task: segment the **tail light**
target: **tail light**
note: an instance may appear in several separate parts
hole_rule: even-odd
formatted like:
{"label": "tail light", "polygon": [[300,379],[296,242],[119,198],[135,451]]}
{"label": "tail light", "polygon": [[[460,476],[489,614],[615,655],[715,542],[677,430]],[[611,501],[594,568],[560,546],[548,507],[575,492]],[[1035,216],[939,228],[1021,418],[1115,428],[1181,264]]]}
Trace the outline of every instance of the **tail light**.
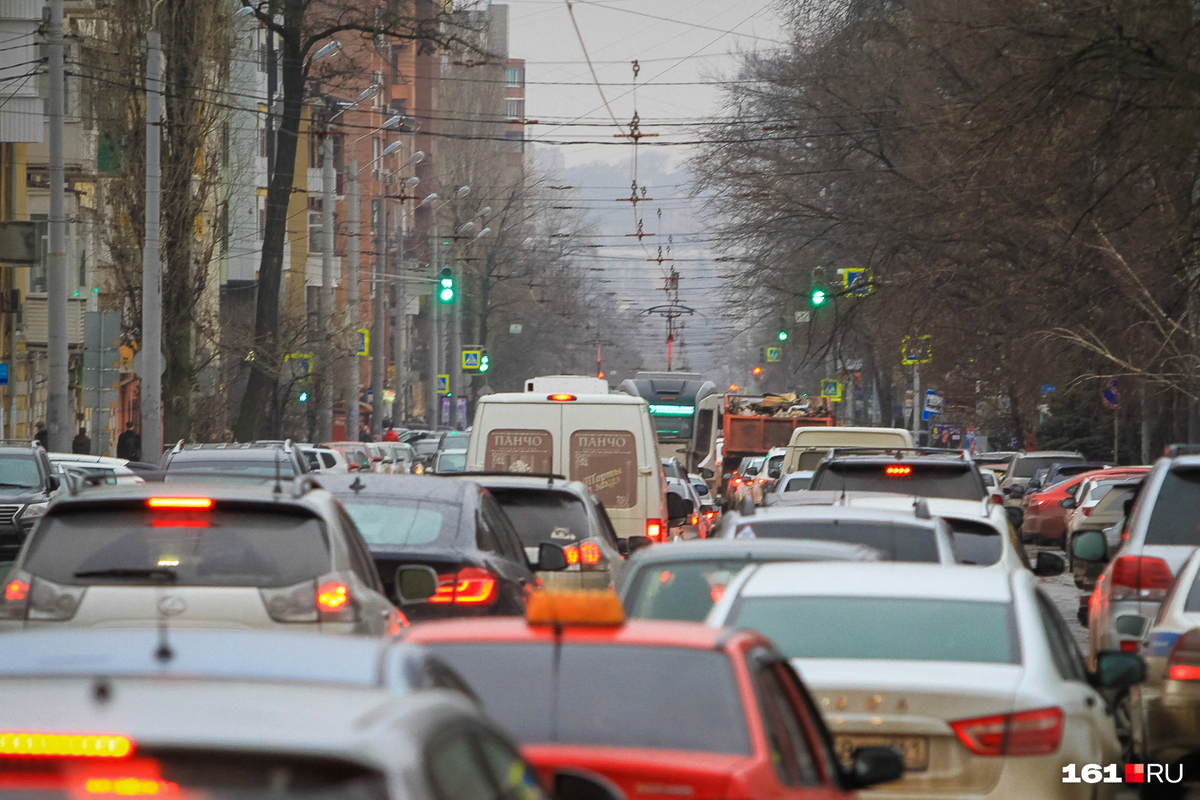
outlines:
{"label": "tail light", "polygon": [[658,542],[665,541],[665,527],[661,519],[648,519],[646,525],[646,536],[652,540]]}
{"label": "tail light", "polygon": [[315,580],[306,581],[286,587],[259,590],[269,616],[276,622],[291,623],[335,622],[353,622],[358,620],[358,609],[351,587],[344,576],[335,573]]}
{"label": "tail light", "polygon": [[5,586],[4,593],[4,602],[0,604],[0,619],[7,620],[24,620],[27,614],[29,597],[33,577],[27,573],[21,571],[11,578]]}
{"label": "tail light", "polygon": [[1112,599],[1116,600],[1129,599],[1142,599],[1159,600],[1163,598],[1172,581],[1171,569],[1163,559],[1144,556],[1122,556],[1113,562],[1111,575]]}
{"label": "tail light", "polygon": [[567,545],[563,547],[564,554],[568,567],[577,566],[580,561],[580,553],[578,547],[574,545]]}
{"label": "tail light", "polygon": [[445,604],[481,606],[494,604],[498,597],[496,578],[485,570],[474,567],[466,567],[454,573],[439,575],[438,588],[434,596],[429,601],[434,604]]}
{"label": "tail light", "polygon": [[1079,509],[1083,516],[1089,516],[1095,506],[1085,505]]}
{"label": "tail light", "polygon": [[595,542],[589,541],[584,541],[579,546],[579,554],[581,563],[586,566],[594,566],[599,564],[602,559],[602,552],[599,546]]}
{"label": "tail light", "polygon": [[1178,638],[1172,648],[1167,662],[1168,676],[1170,680],[1181,680],[1200,681],[1200,628],[1194,628]]}
{"label": "tail light", "polygon": [[992,493],[991,498],[993,503],[998,505],[1002,505],[1004,501],[1002,494],[996,493]]}
{"label": "tail light", "polygon": [[1119,651],[1127,653],[1136,653],[1139,646],[1139,642],[1135,640],[1124,640],[1119,643]]}
{"label": "tail light", "polygon": [[708,511],[704,513],[705,518],[711,520],[716,517],[716,511]]}
{"label": "tail light", "polygon": [[956,721],[949,723],[958,739],[974,754],[980,756],[1002,756],[1043,755],[1055,752],[1060,744],[1063,728],[1063,711],[1056,707]]}
{"label": "tail light", "polygon": [[884,471],[886,476],[891,477],[909,477],[912,473],[912,467],[908,465],[888,465]]}
{"label": "tail light", "polygon": [[697,514],[692,514],[689,520],[689,525],[699,525],[699,518]]}

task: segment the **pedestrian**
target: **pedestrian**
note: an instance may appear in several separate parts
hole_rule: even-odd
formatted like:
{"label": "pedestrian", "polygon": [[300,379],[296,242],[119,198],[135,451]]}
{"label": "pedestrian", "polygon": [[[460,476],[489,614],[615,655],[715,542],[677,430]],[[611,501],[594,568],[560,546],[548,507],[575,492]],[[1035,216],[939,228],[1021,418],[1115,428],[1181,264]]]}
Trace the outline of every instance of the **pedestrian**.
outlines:
{"label": "pedestrian", "polygon": [[44,422],[38,421],[35,426],[36,431],[34,437],[34,441],[39,442],[44,449],[48,450],[48,432]]}
{"label": "pedestrian", "polygon": [[373,441],[373,438],[368,428],[365,423],[360,424],[359,441],[363,443],[369,443]]}
{"label": "pedestrian", "polygon": [[381,440],[385,442],[399,442],[399,435],[395,432],[394,427],[390,420],[386,420],[386,430],[381,437]]}
{"label": "pedestrian", "polygon": [[128,422],[126,426],[126,430],[118,436],[116,448],[116,453],[118,458],[134,461],[140,460],[140,449],[141,445],[140,436],[134,429],[134,422]]}
{"label": "pedestrian", "polygon": [[72,454],[90,454],[91,442],[90,438],[87,434],[85,426],[80,426],[78,434],[72,439]]}

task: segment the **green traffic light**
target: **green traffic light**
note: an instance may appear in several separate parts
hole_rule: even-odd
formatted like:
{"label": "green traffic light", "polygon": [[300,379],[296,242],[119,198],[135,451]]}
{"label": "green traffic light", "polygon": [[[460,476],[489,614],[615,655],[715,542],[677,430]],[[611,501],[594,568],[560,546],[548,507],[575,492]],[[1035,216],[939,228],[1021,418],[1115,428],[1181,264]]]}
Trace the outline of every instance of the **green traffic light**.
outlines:
{"label": "green traffic light", "polygon": [[308,399],[308,394],[305,390],[299,394],[298,398],[299,402],[306,402]]}
{"label": "green traffic light", "polygon": [[455,297],[455,290],[453,277],[449,268],[446,268],[441,271],[440,280],[440,284],[439,299],[441,303],[446,304],[453,302]]}
{"label": "green traffic light", "polygon": [[827,299],[827,293],[822,288],[814,287],[811,292],[810,297],[811,303],[814,307],[818,307],[824,304]]}
{"label": "green traffic light", "polygon": [[784,330],[780,330],[777,335],[778,341],[783,342],[787,341],[790,335]]}
{"label": "green traffic light", "polygon": [[486,373],[490,368],[490,360],[489,356],[485,354],[486,355],[482,355],[478,369],[478,372],[482,373]]}

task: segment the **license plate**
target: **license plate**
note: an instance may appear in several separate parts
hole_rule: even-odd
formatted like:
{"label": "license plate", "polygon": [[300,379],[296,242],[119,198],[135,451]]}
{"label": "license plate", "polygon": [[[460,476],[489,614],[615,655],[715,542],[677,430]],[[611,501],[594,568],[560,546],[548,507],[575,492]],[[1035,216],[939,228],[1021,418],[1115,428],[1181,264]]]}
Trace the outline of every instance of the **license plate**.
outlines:
{"label": "license plate", "polygon": [[835,740],[835,749],[840,762],[848,768],[850,766],[854,750],[861,747],[890,747],[902,753],[906,771],[922,771],[928,769],[929,751],[929,737],[917,736],[855,735],[836,735]]}

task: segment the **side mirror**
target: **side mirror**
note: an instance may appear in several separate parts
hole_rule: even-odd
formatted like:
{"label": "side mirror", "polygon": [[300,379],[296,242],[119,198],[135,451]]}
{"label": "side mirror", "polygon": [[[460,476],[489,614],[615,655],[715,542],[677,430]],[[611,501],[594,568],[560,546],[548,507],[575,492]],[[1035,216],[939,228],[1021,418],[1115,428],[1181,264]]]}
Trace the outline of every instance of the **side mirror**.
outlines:
{"label": "side mirror", "polygon": [[1028,488],[1020,485],[1014,485],[1008,488],[1008,494],[1013,497],[1020,497],[1024,495]]}
{"label": "side mirror", "polygon": [[631,555],[639,550],[649,546],[653,544],[653,540],[649,537],[640,535],[635,535],[619,541],[625,541],[628,553]]}
{"label": "side mirror", "polygon": [[378,463],[383,461],[383,457],[379,455],[375,455],[370,457],[370,463]]}
{"label": "side mirror", "polygon": [[538,562],[534,566],[536,570],[552,572],[567,569],[567,559],[564,550],[557,545],[550,543],[540,543],[538,550]]}
{"label": "side mirror", "polygon": [[1014,506],[1009,506],[1004,509],[1009,522],[1014,529],[1018,529],[1022,526],[1024,513],[1022,509]]}
{"label": "side mirror", "polygon": [[627,539],[621,538],[617,538],[617,549],[619,554],[624,557],[629,555],[630,553],[629,545]]}
{"label": "side mirror", "polygon": [[600,776],[589,773],[583,773],[571,771],[558,771],[554,777],[554,797],[560,800],[624,800],[625,796],[619,789]]}
{"label": "side mirror", "polygon": [[1073,540],[1071,548],[1073,558],[1080,561],[1099,562],[1106,560],[1107,552],[1107,542],[1103,533],[1099,531],[1086,531],[1076,535]]}
{"label": "side mirror", "polygon": [[438,587],[438,575],[431,567],[423,565],[403,565],[397,568],[395,575],[395,589],[397,597],[402,605],[408,605],[425,602],[435,595]]}
{"label": "side mirror", "polygon": [[1046,551],[1038,551],[1033,569],[1034,574],[1041,577],[1051,577],[1059,575],[1065,572],[1066,568],[1065,560],[1060,556],[1054,553]]}
{"label": "side mirror", "polygon": [[1025,488],[1024,493],[1031,493],[1038,490],[1042,487],[1042,483],[1037,479],[1032,479],[1026,484]]}
{"label": "side mirror", "polygon": [[1072,497],[1068,496],[1059,502],[1060,507],[1070,510],[1078,507],[1077,501]]}
{"label": "side mirror", "polygon": [[1102,689],[1117,689],[1129,687],[1145,680],[1146,674],[1146,666],[1144,660],[1136,654],[1117,651],[1101,651],[1096,656],[1097,669],[1091,676],[1092,685]]}
{"label": "side mirror", "polygon": [[781,470],[778,468],[773,468],[768,471],[768,477],[773,479],[777,479],[781,477]]}
{"label": "side mirror", "polygon": [[706,480],[712,479],[715,474],[713,470],[707,467],[703,467],[699,469],[699,474]]}
{"label": "side mirror", "polygon": [[685,519],[692,514],[695,509],[691,500],[673,492],[669,491],[666,496],[667,506],[667,513],[669,521],[673,523],[677,520]]}
{"label": "side mirror", "polygon": [[727,482],[733,478],[733,474],[731,473],[724,473],[723,476],[723,480]]}
{"label": "side mirror", "polygon": [[61,486],[61,480],[59,476],[51,475],[47,479],[47,486],[49,491],[57,491]]}
{"label": "side mirror", "polygon": [[1013,487],[1008,486],[1004,486],[1001,490],[1004,495],[1008,495],[1012,493],[1012,489]]}
{"label": "side mirror", "polygon": [[897,750],[889,747],[861,747],[854,750],[851,765],[845,777],[848,788],[855,789],[863,788],[899,779],[905,771],[904,759]]}

